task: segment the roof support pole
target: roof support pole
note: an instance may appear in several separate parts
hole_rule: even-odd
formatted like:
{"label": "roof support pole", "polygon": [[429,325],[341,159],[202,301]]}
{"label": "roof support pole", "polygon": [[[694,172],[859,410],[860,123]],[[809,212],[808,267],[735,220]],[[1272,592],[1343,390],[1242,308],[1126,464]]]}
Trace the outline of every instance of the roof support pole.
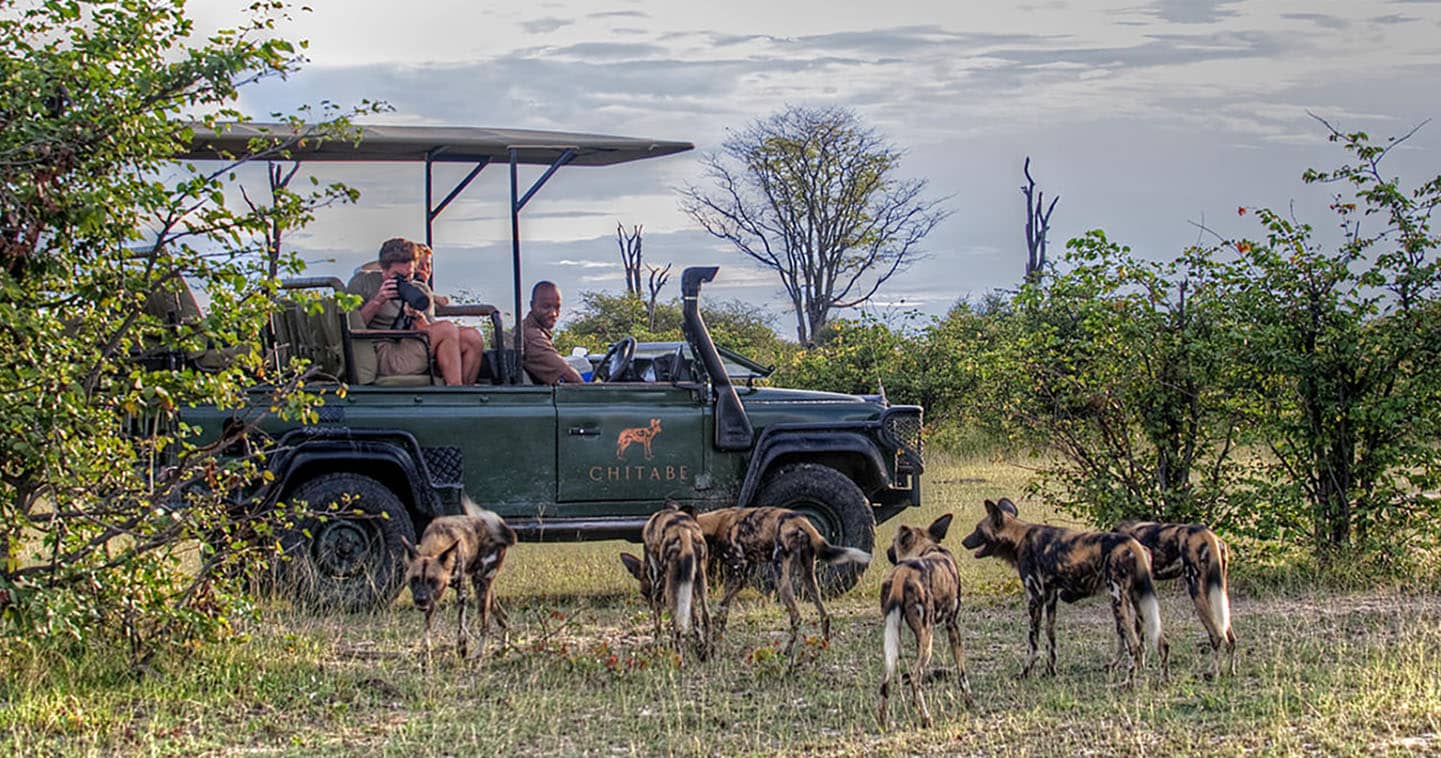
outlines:
{"label": "roof support pole", "polygon": [[579,152],[574,148],[566,148],[534,183],[523,196],[519,196],[517,171],[519,160],[519,150],[514,147],[509,149],[510,169],[512,246],[514,280],[515,330],[513,336],[518,366],[523,366],[522,301],[522,281],[520,247],[519,213],[535,194],[558,169],[572,161]]}

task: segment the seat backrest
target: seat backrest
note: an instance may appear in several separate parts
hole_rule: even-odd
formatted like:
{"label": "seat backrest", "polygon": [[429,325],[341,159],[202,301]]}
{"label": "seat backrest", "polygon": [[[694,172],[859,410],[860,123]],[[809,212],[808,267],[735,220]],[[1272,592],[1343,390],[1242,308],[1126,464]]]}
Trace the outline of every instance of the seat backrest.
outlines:
{"label": "seat backrest", "polygon": [[344,316],[333,297],[326,297],[317,300],[304,302],[288,298],[280,300],[280,310],[272,321],[275,334],[275,347],[277,358],[283,363],[292,358],[304,358],[323,373],[343,381],[346,377],[344,331],[342,323]]}

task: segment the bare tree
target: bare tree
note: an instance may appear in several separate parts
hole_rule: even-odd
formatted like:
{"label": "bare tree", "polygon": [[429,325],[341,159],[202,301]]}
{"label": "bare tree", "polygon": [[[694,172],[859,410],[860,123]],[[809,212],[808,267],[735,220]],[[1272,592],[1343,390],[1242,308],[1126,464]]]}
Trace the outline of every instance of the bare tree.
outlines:
{"label": "bare tree", "polygon": [[[241,189],[242,197],[252,213],[258,216],[270,215],[269,224],[264,230],[263,237],[269,264],[268,271],[270,277],[277,277],[281,255],[281,244],[284,228],[280,215],[276,213],[267,213],[267,209],[254,202],[242,184]],[[300,161],[294,161],[287,170],[283,167],[281,162],[273,161],[267,164],[267,175],[271,197],[270,210],[278,209],[285,200],[285,192],[300,166]]]}
{"label": "bare tree", "polygon": [[928,182],[898,177],[901,151],[847,109],[792,106],[739,132],[732,132],[719,151],[702,157],[707,176],[717,185],[712,193],[690,185],[682,191],[682,209],[714,236],[731,242],[740,252],[776,272],[796,315],[798,341],[809,346],[837,308],[853,307],[869,300],[887,280],[923,255],[917,245],[949,212],[940,208],[941,201],[921,198]]}
{"label": "bare tree", "polygon": [[623,224],[617,223],[617,240],[623,264],[625,268],[627,294],[632,295],[638,298],[642,296],[642,226],[638,225],[633,226],[629,234],[625,233]]}
{"label": "bare tree", "polygon": [[669,280],[670,272],[672,265],[668,263],[663,267],[647,265],[649,276],[648,284],[649,296],[647,301],[648,321],[648,329],[653,332],[655,328],[656,303],[660,292]]}
{"label": "bare tree", "polygon": [[1040,210],[1045,204],[1043,191],[1036,190],[1036,184],[1029,171],[1030,159],[1027,155],[1024,166],[1024,174],[1028,184],[1020,188],[1026,198],[1027,206],[1026,237],[1028,253],[1025,275],[1025,281],[1032,282],[1038,280],[1046,264],[1046,246],[1050,220],[1059,196],[1054,197],[1044,211]]}

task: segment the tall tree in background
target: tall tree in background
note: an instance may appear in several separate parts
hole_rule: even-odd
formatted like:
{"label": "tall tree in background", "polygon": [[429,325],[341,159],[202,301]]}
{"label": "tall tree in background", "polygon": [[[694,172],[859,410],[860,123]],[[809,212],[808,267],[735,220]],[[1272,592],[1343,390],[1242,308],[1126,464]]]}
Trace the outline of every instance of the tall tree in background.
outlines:
{"label": "tall tree in background", "polygon": [[848,109],[792,106],[729,136],[720,150],[701,159],[707,175],[716,185],[712,192],[688,185],[682,192],[682,209],[714,236],[731,242],[740,252],[777,273],[796,317],[798,341],[810,345],[836,309],[865,304],[887,280],[923,255],[918,245],[947,214],[940,201],[923,198],[927,181],[899,177],[900,150]]}
{"label": "tall tree in background", "polygon": [[643,243],[643,227],[639,225],[633,226],[630,233],[626,233],[622,224],[617,223],[616,237],[623,265],[625,269],[626,293],[637,298],[642,297]]}
{"label": "tall tree in background", "polygon": [[1029,170],[1030,157],[1026,156],[1023,171],[1028,184],[1020,188],[1026,199],[1027,217],[1025,230],[1028,253],[1025,275],[1025,282],[1037,282],[1047,262],[1046,249],[1051,216],[1060,197],[1055,196],[1047,207],[1044,200],[1044,192],[1036,190],[1036,184]]}

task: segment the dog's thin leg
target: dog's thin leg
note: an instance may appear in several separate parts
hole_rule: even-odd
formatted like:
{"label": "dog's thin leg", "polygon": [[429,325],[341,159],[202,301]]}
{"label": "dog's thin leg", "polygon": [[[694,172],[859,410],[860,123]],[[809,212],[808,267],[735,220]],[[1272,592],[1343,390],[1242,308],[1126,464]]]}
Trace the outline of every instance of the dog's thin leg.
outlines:
{"label": "dog's thin leg", "polygon": [[957,670],[963,698],[968,707],[975,708],[975,703],[967,676],[965,654],[955,613],[946,621],[946,629],[950,643],[953,657]]}
{"label": "dog's thin leg", "polygon": [[877,711],[877,719],[880,727],[883,731],[888,728],[888,702],[890,685],[892,680],[892,672],[888,669],[884,672],[879,692],[879,699]]}
{"label": "dog's thin leg", "polygon": [[805,586],[819,614],[823,638],[828,644],[831,638],[831,618],[822,600],[816,569],[815,555],[809,549],[800,557],[801,569],[804,573]]}
{"label": "dog's thin leg", "polygon": [[457,646],[458,657],[464,661],[468,656],[469,645],[467,625],[468,599],[466,595],[464,580],[456,582],[458,617]]}
{"label": "dog's thin leg", "polygon": [[1023,678],[1028,676],[1039,657],[1038,648],[1038,640],[1043,620],[1044,606],[1040,588],[1028,586],[1028,607],[1030,622],[1028,637],[1028,653],[1019,676]]}
{"label": "dog's thin leg", "polygon": [[723,550],[726,584],[725,591],[720,601],[715,618],[716,631],[723,632],[727,627],[729,610],[732,600],[744,587],[746,583],[746,563],[743,551],[738,547],[729,543]]}
{"label": "dog's thin leg", "polygon": [[493,602],[493,588],[490,574],[475,577],[475,593],[477,597],[477,609],[479,617],[479,625],[480,631],[478,645],[478,657],[485,657],[485,646],[491,623],[491,610]]}
{"label": "dog's thin leg", "polygon": [[1047,594],[1045,605],[1046,629],[1048,648],[1047,675],[1056,676],[1056,659],[1057,655],[1056,648],[1055,629],[1056,613],[1058,596],[1054,591]]}
{"label": "dog's thin leg", "polygon": [[934,723],[921,689],[924,677],[932,655],[933,629],[929,619],[925,617],[923,609],[919,614],[913,609],[907,609],[906,618],[917,638],[917,655],[910,677],[910,686],[914,700],[922,721],[926,727],[932,727]]}
{"label": "dog's thin leg", "polygon": [[1140,659],[1140,645],[1135,630],[1135,624],[1131,614],[1135,612],[1130,603],[1129,592],[1113,580],[1107,584],[1112,602],[1112,608],[1118,635],[1130,655],[1130,659],[1123,686],[1128,688],[1132,684]]}
{"label": "dog's thin leg", "polygon": [[790,636],[784,652],[785,656],[789,658],[792,666],[795,662],[793,657],[801,626],[801,618],[795,598],[791,573],[791,561],[789,553],[782,553],[778,551],[774,562],[777,578],[777,590],[779,599],[788,612],[790,623]]}
{"label": "dog's thin leg", "polygon": [[712,621],[708,603],[708,579],[705,568],[707,558],[702,554],[697,560],[693,585],[692,608],[692,624],[697,656],[700,661],[707,661],[712,648]]}
{"label": "dog's thin leg", "polygon": [[426,612],[424,616],[425,622],[425,628],[423,646],[422,665],[422,669],[428,671],[431,663],[432,651],[432,623],[433,619],[434,605],[432,605],[430,610]]}
{"label": "dog's thin leg", "polygon": [[1198,616],[1208,635],[1211,655],[1210,665],[1205,677],[1208,681],[1216,678],[1220,672],[1220,651],[1226,636],[1219,627],[1220,619],[1215,618],[1205,585],[1197,571],[1188,567],[1187,576],[1187,587]]}
{"label": "dog's thin leg", "polygon": [[492,614],[495,619],[497,624],[501,631],[501,641],[500,645],[501,649],[508,649],[509,645],[509,622],[508,615],[502,605],[492,592],[492,597],[490,603]]}

